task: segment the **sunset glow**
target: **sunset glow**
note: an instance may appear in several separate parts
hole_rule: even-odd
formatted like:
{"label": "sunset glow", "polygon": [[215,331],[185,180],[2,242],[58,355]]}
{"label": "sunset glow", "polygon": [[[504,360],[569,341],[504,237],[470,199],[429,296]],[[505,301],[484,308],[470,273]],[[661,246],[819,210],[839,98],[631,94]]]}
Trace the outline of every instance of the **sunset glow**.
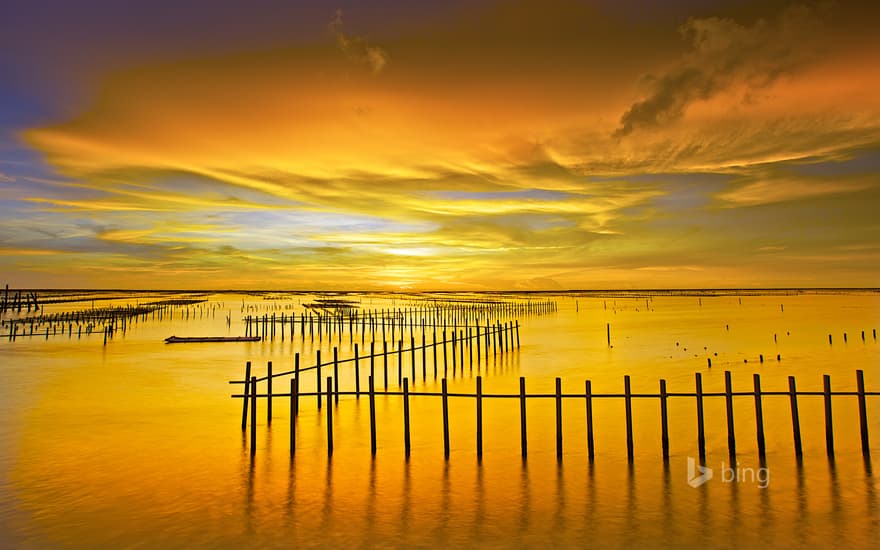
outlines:
{"label": "sunset glow", "polygon": [[16,1],[3,18],[0,138],[0,269],[12,286],[148,288],[503,289],[842,286],[874,286],[880,267],[880,149],[880,42],[872,9],[845,3],[813,6],[772,2],[743,7],[731,2],[643,9],[637,2],[462,2],[431,8],[386,1],[379,6],[277,3],[253,15],[242,2],[196,2],[162,18],[145,2],[131,13],[96,2],[94,9],[46,9]]}

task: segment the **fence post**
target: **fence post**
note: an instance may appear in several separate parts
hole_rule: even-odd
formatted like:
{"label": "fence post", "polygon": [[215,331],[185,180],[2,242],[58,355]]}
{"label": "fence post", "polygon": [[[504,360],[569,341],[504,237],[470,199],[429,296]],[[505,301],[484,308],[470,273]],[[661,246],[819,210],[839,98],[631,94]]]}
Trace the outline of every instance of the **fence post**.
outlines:
{"label": "fence post", "polygon": [[415,341],[414,336],[411,336],[411,373],[414,384],[416,380],[416,366]]}
{"label": "fence post", "polygon": [[[328,376],[326,380],[327,417],[327,436],[328,456],[332,456],[333,452],[333,407],[331,405],[333,390],[333,377]],[[320,392],[320,387],[318,391]]]}
{"label": "fence post", "polygon": [[794,376],[788,376],[789,386],[789,391],[791,407],[792,421],[794,440],[794,448],[796,456],[799,460],[802,456],[802,447],[797,398],[796,385]]}
{"label": "fence post", "polygon": [[[334,403],[338,406],[339,396],[339,385],[338,362],[338,352],[337,347],[334,346],[333,351],[333,363],[334,361],[333,372],[334,372],[333,377],[334,386],[333,390]],[[328,404],[329,406],[329,399]]]}
{"label": "fence post", "polygon": [[368,379],[369,400],[370,416],[371,449],[371,454],[375,456],[377,447],[376,442],[376,427],[375,404],[375,396],[374,379],[372,375]]}
{"label": "fence post", "polygon": [[586,423],[587,439],[588,457],[590,462],[592,463],[594,459],[593,415],[592,403],[591,380],[585,380]]}
{"label": "fence post", "polygon": [[250,453],[253,458],[256,452],[256,433],[257,397],[257,383],[256,376],[251,376],[251,422],[250,445]]}
{"label": "fence post", "polygon": [[520,344],[519,325],[518,320],[517,320],[515,325],[516,329],[516,346],[518,350],[520,348]]}
{"label": "fence post", "polygon": [[705,437],[704,426],[703,403],[703,397],[701,373],[695,373],[696,395],[697,417],[699,458],[704,461],[705,458]]}
{"label": "fence post", "polygon": [[870,452],[866,404],[866,400],[864,378],[864,374],[863,370],[856,370],[857,380],[857,386],[860,421],[860,428],[862,452],[864,457],[870,457]]}
{"label": "fence post", "polygon": [[409,391],[408,378],[403,378],[403,397],[404,419],[404,431],[405,453],[409,458],[411,445],[410,436],[410,420],[409,397]]}
{"label": "fence post", "polygon": [[295,355],[295,359],[294,378],[296,382],[296,396],[294,400],[294,410],[297,416],[299,408],[300,372],[300,357],[298,351]]}
{"label": "fence post", "polygon": [[563,452],[562,440],[563,436],[562,431],[562,401],[561,378],[557,377],[555,380],[555,394],[556,416],[556,449],[557,461],[561,461]]}
{"label": "fence post", "polygon": [[444,457],[448,460],[450,452],[449,432],[448,415],[448,401],[447,380],[445,377],[441,380],[442,396],[442,406],[443,426],[444,448]]}
{"label": "fence post", "polygon": [[634,456],[633,443],[632,410],[631,406],[632,402],[631,391],[631,383],[629,374],[624,376],[625,404],[625,412],[627,444],[627,455],[629,463],[633,462]]}
{"label": "fence post", "polygon": [[669,455],[668,422],[667,396],[666,380],[662,379],[660,381],[660,397],[661,419],[661,437],[662,453],[664,461],[668,461]]}
{"label": "fence post", "polygon": [[402,348],[403,341],[401,338],[398,342],[398,387],[401,387],[402,383],[402,374],[403,352],[403,346]]}
{"label": "fence post", "polygon": [[823,387],[825,411],[826,452],[829,459],[834,460],[833,428],[832,419],[832,411],[831,390],[830,375],[823,375]]}
{"label": "fence post", "polygon": [[526,400],[525,377],[520,377],[519,385],[520,391],[520,406],[521,428],[521,454],[524,459],[527,455],[527,436],[526,413]]}
{"label": "fence post", "polygon": [[732,381],[730,371],[725,371],[725,392],[728,440],[729,455],[733,464],[734,460],[735,462],[736,449],[734,423],[733,408]]}
{"label": "fence post", "polygon": [[296,379],[291,377],[290,384],[290,455],[292,456],[295,454],[296,440]]}
{"label": "fence post", "polygon": [[249,387],[251,367],[251,363],[249,360],[246,364],[244,383],[244,393],[242,415],[242,431],[245,431],[247,426],[247,418],[249,399]]}
{"label": "fence post", "polygon": [[479,460],[482,456],[482,377],[477,375],[476,382],[476,436],[477,456]]}
{"label": "fence post", "polygon": [[760,379],[760,375],[756,373],[753,375],[754,385],[755,404],[756,414],[757,442],[759,457],[762,461],[765,457],[765,442],[763,418],[762,395]]}

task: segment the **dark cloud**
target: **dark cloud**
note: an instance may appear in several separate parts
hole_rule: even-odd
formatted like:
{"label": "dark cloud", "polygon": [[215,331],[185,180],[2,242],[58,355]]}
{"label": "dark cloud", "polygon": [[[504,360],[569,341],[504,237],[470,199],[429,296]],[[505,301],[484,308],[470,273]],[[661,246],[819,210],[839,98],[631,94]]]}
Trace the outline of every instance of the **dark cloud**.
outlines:
{"label": "dark cloud", "polygon": [[745,85],[750,91],[766,87],[782,75],[794,70],[811,57],[816,55],[822,20],[819,10],[805,6],[794,6],[785,10],[774,20],[760,19],[747,27],[732,19],[715,17],[690,19],[679,29],[691,47],[674,68],[659,76],[651,75],[644,77],[652,91],[647,97],[634,103],[622,116],[614,137],[626,136],[639,129],[663,126],[682,117],[688,106],[696,101],[708,99],[737,85]]}

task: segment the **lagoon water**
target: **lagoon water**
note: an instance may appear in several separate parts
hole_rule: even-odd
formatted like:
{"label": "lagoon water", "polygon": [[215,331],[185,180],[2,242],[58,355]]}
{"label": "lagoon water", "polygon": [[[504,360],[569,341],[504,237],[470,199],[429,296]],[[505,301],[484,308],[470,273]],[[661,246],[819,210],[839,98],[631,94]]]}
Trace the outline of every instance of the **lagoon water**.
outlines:
{"label": "lagoon water", "polygon": [[[698,456],[694,398],[670,397],[670,461],[661,459],[659,402],[655,399],[633,400],[635,460],[627,465],[622,399],[594,400],[596,455],[591,464],[586,455],[584,400],[564,400],[564,460],[556,462],[554,400],[528,401],[528,459],[520,457],[518,400],[485,400],[483,460],[475,456],[474,399],[450,398],[451,457],[444,459],[439,398],[412,396],[412,453],[405,458],[400,397],[377,396],[378,451],[371,458],[368,399],[343,396],[333,408],[335,451],[329,459],[326,447],[327,406],[318,411],[313,397],[303,399],[297,423],[297,455],[290,459],[288,399],[276,398],[272,424],[267,426],[264,400],[259,403],[256,457],[250,458],[247,435],[241,431],[241,400],[230,398],[249,360],[260,377],[272,360],[276,371],[290,369],[297,351],[309,365],[319,348],[326,359],[337,346],[340,358],[351,357],[361,334],[277,339],[252,343],[164,344],[167,335],[241,335],[243,314],[300,313],[315,294],[206,294],[207,302],[176,310],[173,318],[139,320],[104,344],[101,334],[0,338],[0,546],[12,548],[423,547],[764,547],[875,547],[880,537],[880,397],[867,397],[873,462],[862,457],[856,397],[834,397],[835,461],[826,459],[822,396],[799,397],[804,459],[795,461],[788,396],[764,397],[767,463],[758,463],[753,397],[734,398],[738,460],[733,468],[728,457],[724,398],[706,397],[707,464],[716,476],[696,489],[688,485],[687,458]],[[564,392],[581,393],[588,378],[595,393],[622,393],[624,375],[630,374],[634,393],[658,393],[658,379],[667,379],[669,392],[693,392],[695,372],[702,373],[704,392],[723,392],[725,369],[732,372],[734,391],[751,391],[753,373],[760,373],[764,391],[787,391],[789,375],[795,375],[799,390],[821,391],[823,374],[830,374],[834,390],[855,391],[857,369],[863,369],[868,391],[880,391],[880,345],[871,332],[880,326],[880,293],[867,291],[700,295],[613,293],[541,295],[558,303],[558,312],[537,316],[519,315],[522,347],[447,373],[451,392],[473,392],[476,376],[482,376],[484,393],[516,393],[522,375],[530,392],[553,393],[555,377],[561,377]],[[363,309],[405,307],[420,296],[349,294]],[[420,355],[413,391],[439,391],[442,375],[422,380]],[[88,308],[92,302],[47,305],[47,312]],[[144,303],[157,296],[135,295],[113,299],[114,304]],[[353,370],[340,368],[340,388],[353,388]],[[396,358],[390,361],[390,389],[397,390]],[[303,376],[303,392],[314,389],[314,375]],[[288,378],[276,380],[276,392],[286,391]],[[606,323],[611,325],[611,347],[606,342]]]}

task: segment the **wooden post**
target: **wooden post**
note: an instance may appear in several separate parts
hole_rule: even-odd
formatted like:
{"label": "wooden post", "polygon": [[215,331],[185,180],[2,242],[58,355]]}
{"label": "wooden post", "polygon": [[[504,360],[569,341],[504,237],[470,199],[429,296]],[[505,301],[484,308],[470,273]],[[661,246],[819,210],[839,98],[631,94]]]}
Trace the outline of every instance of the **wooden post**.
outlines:
{"label": "wooden post", "polygon": [[586,379],[585,384],[586,408],[586,423],[587,439],[588,457],[590,462],[592,463],[594,459],[593,415],[592,402],[591,381]]}
{"label": "wooden post", "polygon": [[477,455],[478,459],[482,457],[482,377],[477,375],[476,382],[476,439]]}
{"label": "wooden post", "polygon": [[257,399],[257,383],[256,376],[251,376],[251,400],[250,398],[251,405],[251,422],[250,445],[250,453],[253,458],[256,452],[256,431]]}
{"label": "wooden post", "polygon": [[339,386],[338,363],[338,352],[337,347],[334,346],[333,351],[333,378],[334,386],[333,390],[334,404],[338,405],[339,397]]}
{"label": "wooden post", "polygon": [[448,400],[447,381],[445,377],[441,380],[442,396],[442,408],[443,426],[444,448],[444,457],[448,460],[450,453],[449,431],[448,416]]}
{"label": "wooden post", "polygon": [[756,373],[753,375],[754,385],[754,389],[756,416],[757,438],[757,442],[759,457],[762,461],[765,457],[765,442],[763,418],[762,395],[760,379],[760,375]]}
{"label": "wooden post", "polygon": [[799,418],[795,377],[790,375],[788,378],[793,430],[795,455],[799,460],[802,456],[802,447],[800,427]]}
{"label": "wooden post", "polygon": [[403,378],[403,397],[404,419],[404,431],[405,453],[409,458],[411,445],[410,436],[410,420],[409,397],[409,391],[408,378]]}
{"label": "wooden post", "polygon": [[290,384],[290,455],[294,457],[296,444],[296,396],[297,392],[295,379],[291,377]]}
{"label": "wooden post", "polygon": [[695,373],[696,395],[697,417],[699,458],[704,461],[705,458],[705,436],[704,427],[703,404],[703,397],[701,373]]}
{"label": "wooden post", "polygon": [[861,443],[862,451],[864,457],[870,457],[870,452],[868,426],[864,378],[864,374],[863,370],[856,370],[857,380],[857,386],[860,422]]}
{"label": "wooden post", "polygon": [[372,375],[368,377],[369,404],[370,412],[370,423],[371,445],[371,454],[375,456],[377,447],[376,442],[376,427],[375,404],[375,398],[374,379]]}
{"label": "wooden post", "polygon": [[249,360],[246,364],[244,383],[244,393],[242,415],[242,431],[245,431],[247,426],[247,418],[249,399],[249,387],[251,367],[251,363]]}
{"label": "wooden post", "polygon": [[519,324],[517,319],[515,324],[516,332],[516,346],[518,350],[520,347]]}
{"label": "wooden post", "polygon": [[632,416],[632,411],[631,404],[632,404],[630,376],[626,374],[624,378],[625,394],[625,411],[627,443],[627,452],[628,460],[630,463],[634,461],[633,439]]}
{"label": "wooden post", "polygon": [[326,398],[328,406],[327,407],[327,436],[328,456],[332,456],[333,452],[333,408],[330,404],[332,399],[333,389],[333,377],[328,376],[326,380]]}
{"label": "wooden post", "polygon": [[[423,382],[427,381],[426,380],[426,374],[427,370],[426,361],[426,336],[424,331],[424,327],[423,325],[422,332],[422,356],[423,378]],[[424,326],[424,320],[423,321]]]}
{"label": "wooden post", "polygon": [[298,415],[299,405],[300,376],[300,357],[298,351],[295,355],[294,378],[296,382],[296,396],[294,400],[294,410],[297,416]]}
{"label": "wooden post", "polygon": [[437,351],[436,332],[435,328],[432,337],[432,354],[433,362],[434,378],[436,381],[437,373]]}
{"label": "wooden post", "polygon": [[826,449],[827,455],[830,460],[834,460],[833,428],[832,419],[832,411],[831,390],[830,375],[825,374],[823,377],[825,419]]}
{"label": "wooden post", "polygon": [[610,337],[610,323],[606,323],[607,344],[609,348],[610,346],[611,348]]}
{"label": "wooden post", "polygon": [[356,399],[359,399],[360,393],[360,386],[359,363],[359,357],[358,355],[359,351],[358,347],[358,343],[354,343],[354,352],[355,374],[355,387]]}
{"label": "wooden post", "polygon": [[660,397],[661,419],[661,436],[662,454],[664,461],[668,461],[669,457],[668,419],[667,399],[668,397],[667,393],[666,380],[662,379],[660,381]]}
{"label": "wooden post", "polygon": [[563,448],[562,443],[563,439],[562,428],[562,401],[561,378],[557,377],[555,381],[556,428],[556,449],[557,461],[562,461]]}
{"label": "wooden post", "polygon": [[267,425],[271,425],[272,413],[272,404],[273,398],[272,393],[272,363],[270,360],[267,365]]}
{"label": "wooden post", "polygon": [[521,434],[521,454],[524,459],[527,455],[527,436],[526,413],[526,400],[525,377],[520,377],[519,385],[520,391],[519,399],[520,399]]}
{"label": "wooden post", "polygon": [[734,428],[733,405],[731,371],[725,371],[725,392],[727,424],[729,457],[730,455],[732,463],[735,461],[736,452],[735,433]]}

